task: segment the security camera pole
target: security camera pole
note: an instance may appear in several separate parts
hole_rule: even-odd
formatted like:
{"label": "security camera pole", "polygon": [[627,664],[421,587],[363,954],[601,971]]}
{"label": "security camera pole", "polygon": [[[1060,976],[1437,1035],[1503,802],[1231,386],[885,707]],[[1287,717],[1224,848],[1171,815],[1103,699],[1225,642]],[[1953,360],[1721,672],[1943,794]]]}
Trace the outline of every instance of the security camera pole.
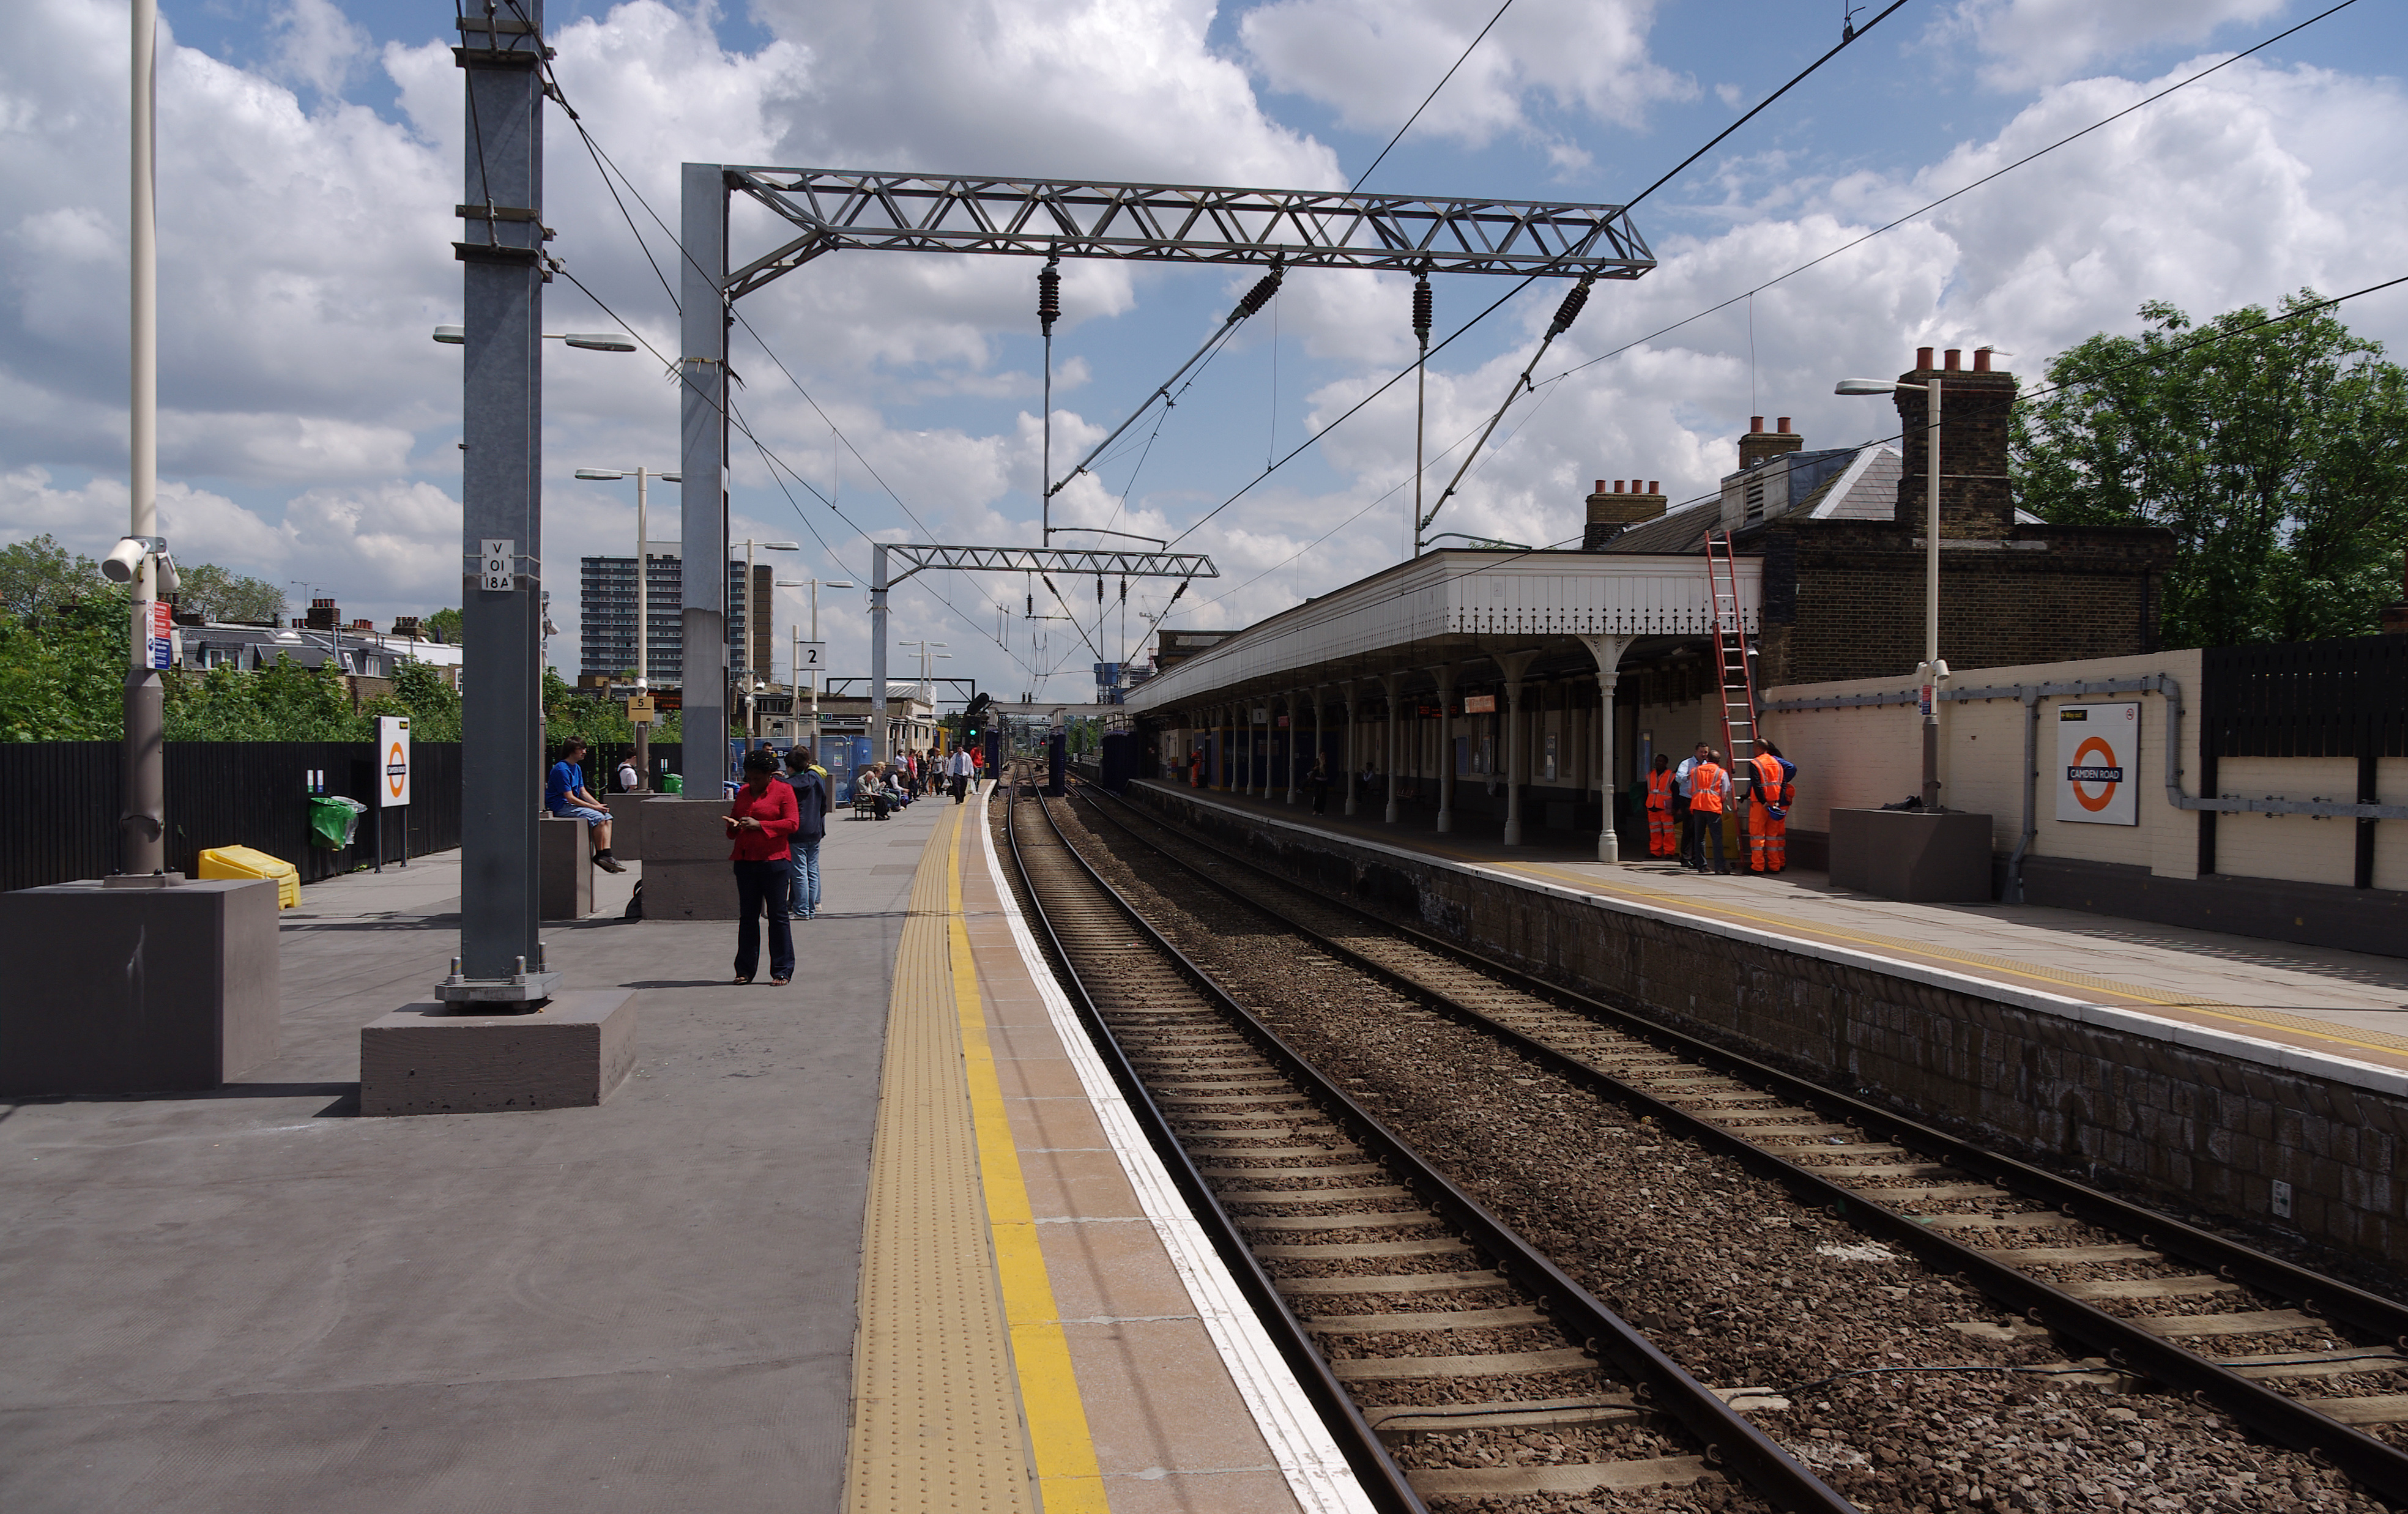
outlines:
{"label": "security camera pole", "polygon": [[166,633],[158,626],[158,564],[165,546],[157,534],[156,475],[157,339],[155,177],[155,56],[157,20],[155,0],[133,0],[130,243],[131,295],[130,519],[128,537],[109,558],[112,578],[123,571],[132,590],[128,670],[123,690],[123,750],[121,796],[121,877],[165,878],[164,751],[164,688],[159,669],[165,665]]}

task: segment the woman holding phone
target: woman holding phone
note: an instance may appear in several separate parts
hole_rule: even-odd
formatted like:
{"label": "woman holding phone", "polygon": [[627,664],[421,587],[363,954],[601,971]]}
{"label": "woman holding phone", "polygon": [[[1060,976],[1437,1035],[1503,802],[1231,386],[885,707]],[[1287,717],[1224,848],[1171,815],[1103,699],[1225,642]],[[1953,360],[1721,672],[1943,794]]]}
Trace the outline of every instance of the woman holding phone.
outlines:
{"label": "woman holding phone", "polygon": [[795,958],[789,917],[790,883],[789,839],[800,822],[794,789],[776,780],[779,761],[774,751],[763,747],[747,753],[743,763],[744,781],[730,797],[724,829],[733,845],[730,856],[739,897],[739,922],[734,982],[738,985],[752,982],[759,957],[760,918],[766,910],[768,919],[771,979],[775,985],[787,985],[795,971]]}

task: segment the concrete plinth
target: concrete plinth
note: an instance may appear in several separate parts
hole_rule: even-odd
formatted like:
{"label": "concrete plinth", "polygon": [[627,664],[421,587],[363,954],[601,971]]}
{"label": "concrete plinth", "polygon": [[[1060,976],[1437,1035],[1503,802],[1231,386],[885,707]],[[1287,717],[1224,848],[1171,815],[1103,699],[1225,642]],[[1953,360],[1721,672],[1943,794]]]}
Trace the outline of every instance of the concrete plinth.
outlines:
{"label": "concrete plinth", "polygon": [[583,821],[547,816],[538,821],[539,917],[544,920],[580,920],[594,912],[594,896],[592,850],[588,824]]}
{"label": "concrete plinth", "polygon": [[732,921],[738,918],[738,896],[729,861],[731,847],[722,820],[726,811],[725,799],[695,800],[677,795],[649,798],[642,806],[647,855],[644,864],[644,917],[652,921]]}
{"label": "concrete plinth", "polygon": [[612,821],[612,851],[615,858],[623,862],[640,861],[643,857],[641,823],[643,806],[650,795],[639,793],[622,793],[610,796]]}
{"label": "concrete plinth", "polygon": [[1829,877],[1833,886],[1901,901],[1923,903],[1978,903],[1991,900],[1992,821],[1990,815],[1836,808],[1830,812]]}
{"label": "concrete plinth", "polygon": [[624,1080],[635,1064],[636,1015],[631,990],[572,991],[556,995],[538,1012],[510,1015],[455,1014],[442,1004],[412,1004],[364,1026],[361,1032],[361,1113],[367,1116],[517,1111],[598,1106]]}
{"label": "concrete plinth", "polygon": [[280,1025],[278,897],[273,880],[196,880],[161,889],[105,889],[96,879],[0,893],[0,963],[6,963],[7,987],[0,993],[0,1096],[90,1095],[212,1089],[278,1053]]}

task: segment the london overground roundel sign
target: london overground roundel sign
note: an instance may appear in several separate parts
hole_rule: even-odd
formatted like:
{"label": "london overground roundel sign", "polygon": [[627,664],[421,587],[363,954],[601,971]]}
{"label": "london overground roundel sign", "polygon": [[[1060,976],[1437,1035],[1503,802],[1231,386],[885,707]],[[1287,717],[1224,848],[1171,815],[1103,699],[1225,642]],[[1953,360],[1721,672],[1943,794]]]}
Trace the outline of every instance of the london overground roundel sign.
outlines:
{"label": "london overground roundel sign", "polygon": [[2139,703],[2062,705],[2056,711],[2058,736],[2056,818],[2061,821],[2133,825],[2138,823],[2140,739]]}

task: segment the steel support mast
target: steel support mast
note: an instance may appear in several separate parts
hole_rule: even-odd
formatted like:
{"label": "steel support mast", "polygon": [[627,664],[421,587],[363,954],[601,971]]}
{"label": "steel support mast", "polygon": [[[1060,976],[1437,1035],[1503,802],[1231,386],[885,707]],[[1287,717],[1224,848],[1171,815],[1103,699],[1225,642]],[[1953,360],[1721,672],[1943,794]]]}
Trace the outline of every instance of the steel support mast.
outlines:
{"label": "steel support mast", "polygon": [[507,16],[463,17],[455,62],[465,71],[467,119],[462,240],[454,244],[464,279],[463,639],[470,653],[463,680],[462,934],[459,965],[437,994],[447,1000],[534,1007],[549,996],[560,975],[545,970],[538,933],[538,825],[544,769],[541,651],[540,450],[543,286],[541,0],[515,0]]}

